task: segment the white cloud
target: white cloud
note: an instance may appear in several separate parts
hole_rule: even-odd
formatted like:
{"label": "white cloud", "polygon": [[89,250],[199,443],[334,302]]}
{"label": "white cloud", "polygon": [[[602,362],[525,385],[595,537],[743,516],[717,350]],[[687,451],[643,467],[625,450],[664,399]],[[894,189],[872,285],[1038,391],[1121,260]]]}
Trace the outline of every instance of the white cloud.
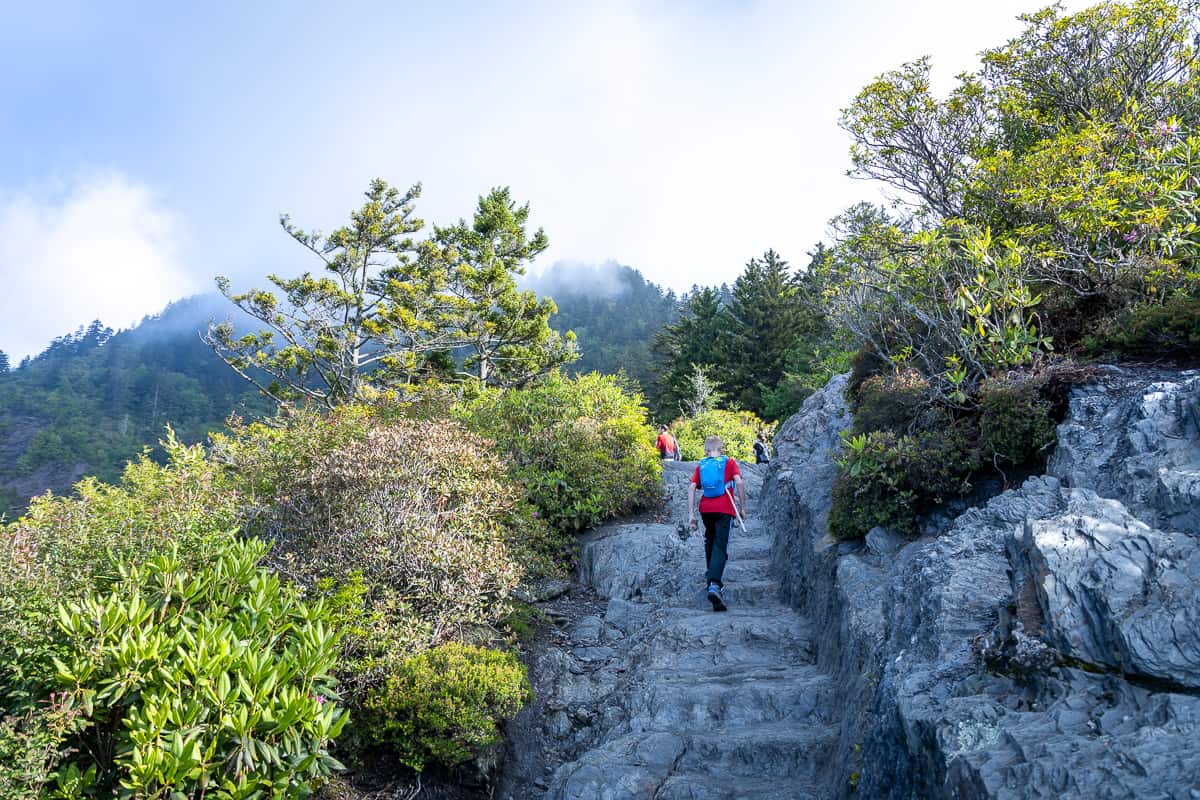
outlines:
{"label": "white cloud", "polygon": [[0,347],[14,359],[41,351],[53,337],[96,318],[113,327],[126,327],[174,299],[200,288],[196,280],[185,272],[180,258],[181,228],[174,215],[149,188],[121,174],[111,172],[80,177],[55,186],[15,192],[0,191],[0,331]]}

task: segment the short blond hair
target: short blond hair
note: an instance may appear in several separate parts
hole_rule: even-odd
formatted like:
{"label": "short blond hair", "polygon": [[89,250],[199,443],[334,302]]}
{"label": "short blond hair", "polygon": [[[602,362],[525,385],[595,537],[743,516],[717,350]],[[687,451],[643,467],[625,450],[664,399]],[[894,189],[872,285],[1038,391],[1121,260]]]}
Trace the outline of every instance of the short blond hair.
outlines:
{"label": "short blond hair", "polygon": [[721,437],[713,435],[706,438],[704,442],[704,450],[706,455],[713,455],[721,453],[725,447]]}

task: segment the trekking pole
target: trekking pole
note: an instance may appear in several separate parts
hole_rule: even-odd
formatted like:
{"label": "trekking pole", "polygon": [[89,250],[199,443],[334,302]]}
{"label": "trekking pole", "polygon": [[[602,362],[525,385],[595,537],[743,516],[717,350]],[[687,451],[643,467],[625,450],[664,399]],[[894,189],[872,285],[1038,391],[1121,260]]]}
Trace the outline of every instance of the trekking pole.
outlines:
{"label": "trekking pole", "polygon": [[736,517],[743,531],[747,530],[745,522],[738,509],[737,503],[734,499],[730,488],[726,487],[725,493],[729,498],[734,509]]}

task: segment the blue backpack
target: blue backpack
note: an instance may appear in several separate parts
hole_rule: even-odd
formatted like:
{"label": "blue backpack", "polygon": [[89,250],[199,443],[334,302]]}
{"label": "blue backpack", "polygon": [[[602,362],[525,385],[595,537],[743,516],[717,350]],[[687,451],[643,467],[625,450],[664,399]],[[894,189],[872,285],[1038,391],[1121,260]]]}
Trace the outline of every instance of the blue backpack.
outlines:
{"label": "blue backpack", "polygon": [[714,498],[723,495],[728,487],[733,484],[725,482],[725,471],[728,458],[724,456],[718,457],[707,457],[701,460],[699,466],[700,486],[705,498]]}

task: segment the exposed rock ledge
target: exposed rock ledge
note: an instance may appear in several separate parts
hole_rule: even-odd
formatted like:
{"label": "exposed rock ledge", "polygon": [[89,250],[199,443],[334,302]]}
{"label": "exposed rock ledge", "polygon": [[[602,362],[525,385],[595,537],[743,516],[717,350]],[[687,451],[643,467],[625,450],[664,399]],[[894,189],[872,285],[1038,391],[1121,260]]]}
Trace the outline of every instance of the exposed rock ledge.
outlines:
{"label": "exposed rock ledge", "polygon": [[785,599],[811,620],[817,667],[832,678],[833,703],[841,713],[836,742],[819,781],[828,797],[909,798],[1200,798],[1200,373],[1181,373],[1170,379],[1113,369],[1095,384],[1076,390],[1046,474],[959,516],[946,531],[905,544],[881,530],[857,546],[831,543],[826,527],[838,434],[848,423],[843,379],[836,379],[781,428],[763,494],[764,516],[774,533],[773,564]]}

